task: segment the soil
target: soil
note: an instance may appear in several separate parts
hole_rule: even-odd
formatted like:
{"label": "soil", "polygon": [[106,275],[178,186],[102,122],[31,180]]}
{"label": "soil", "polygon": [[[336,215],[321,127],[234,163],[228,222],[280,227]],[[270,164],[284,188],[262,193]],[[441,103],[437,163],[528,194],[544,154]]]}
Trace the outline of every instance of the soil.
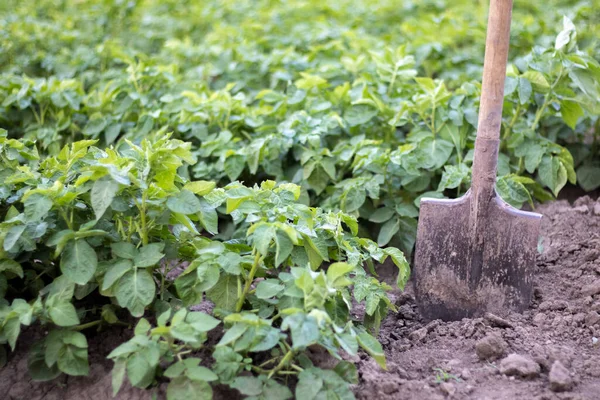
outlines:
{"label": "soil", "polygon": [[[478,399],[592,400],[599,398],[600,388],[600,251],[600,204],[589,197],[581,197],[571,205],[566,199],[539,206],[536,210],[544,215],[541,234],[543,240],[536,264],[534,299],[529,309],[522,314],[510,314],[502,319],[493,315],[454,322],[423,321],[415,304],[409,283],[406,292],[392,294],[399,311],[383,321],[379,337],[386,352],[388,368],[385,372],[364,354],[354,360],[359,368],[360,382],[354,389],[357,399]],[[16,351],[9,356],[8,364],[0,370],[0,398],[14,400],[62,399],[71,400],[112,400],[111,373],[112,363],[104,358],[112,349],[130,337],[132,333],[130,329],[115,329],[89,338],[90,377],[61,377],[54,381],[44,383],[32,382],[27,373],[27,348],[43,331],[25,330]],[[164,399],[165,383],[149,392],[125,386],[116,398],[129,400]],[[215,398],[226,399],[238,398],[235,391],[215,387]],[[330,364],[326,358],[318,364]]]}
{"label": "soil", "polygon": [[[383,344],[388,361],[388,371],[382,371],[371,359],[365,358],[359,362],[360,383],[355,392],[358,399],[442,399],[447,398],[488,400],[497,399],[598,399],[600,390],[600,271],[600,204],[589,197],[581,197],[572,204],[565,200],[539,206],[536,211],[544,215],[541,231],[543,252],[537,256],[534,287],[534,298],[529,310],[521,314],[511,314],[504,319],[488,314],[486,318],[466,319],[456,322],[422,321],[409,288],[395,299],[400,313],[390,316],[383,322],[379,338]],[[526,378],[511,376],[501,358],[514,353],[528,360],[534,372]],[[557,387],[555,370],[552,385],[548,376],[556,359],[565,367],[567,383]]]}

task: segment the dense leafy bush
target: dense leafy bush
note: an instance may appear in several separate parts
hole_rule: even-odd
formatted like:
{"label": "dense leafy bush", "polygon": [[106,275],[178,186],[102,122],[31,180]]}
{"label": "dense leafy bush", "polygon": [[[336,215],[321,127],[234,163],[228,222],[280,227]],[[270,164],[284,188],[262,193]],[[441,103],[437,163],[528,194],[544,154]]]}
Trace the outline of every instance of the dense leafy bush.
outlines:
{"label": "dense leafy bush", "polygon": [[[6,168],[3,173],[7,208],[1,228],[3,243],[0,280],[3,297],[15,299],[2,305],[2,341],[14,349],[21,327],[37,321],[56,326],[31,352],[30,369],[36,379],[51,379],[61,372],[73,375],[87,374],[87,341],[78,330],[128,321],[125,308],[132,317],[141,318],[151,307],[157,320],[155,329],[143,317],[137,325],[134,338],[113,351],[117,374],[127,374],[132,385],[145,387],[152,383],[160,361],[180,361],[164,373],[173,379],[171,391],[179,393],[190,385],[208,388],[208,381],[232,382],[244,368],[270,375],[294,371],[295,359],[307,346],[319,344],[338,357],[339,348],[354,355],[360,346],[386,367],[381,347],[366,329],[376,328],[389,309],[394,307],[385,293],[392,288],[369,275],[363,268],[390,257],[399,268],[398,285],[402,288],[408,277],[408,265],[399,249],[380,249],[373,241],[356,237],[358,226],[356,218],[341,212],[327,212],[298,203],[300,186],[266,180],[260,186],[248,187],[236,182],[219,189],[211,181],[189,181],[177,175],[177,169],[194,161],[189,144],[158,134],[155,140],[144,139],[139,146],[127,141],[128,150],[94,148],[95,140],[80,141],[64,147],[58,155],[39,160],[34,143],[6,138],[6,133],[0,137],[0,147]],[[202,312],[188,312],[185,307],[202,302],[204,295],[215,304],[214,315],[220,317],[227,328],[215,351],[215,375],[192,358],[181,359],[181,355],[202,348],[207,332],[222,322]],[[229,215],[235,225],[227,241],[206,237],[218,233],[218,213]],[[356,327],[349,316],[352,302],[365,302],[366,314]],[[272,352],[270,369],[252,365],[251,353],[261,353]],[[169,279],[170,270],[186,260],[190,265],[175,279]],[[8,286],[7,281],[20,279],[19,284]]]}
{"label": "dense leafy bush", "polygon": [[[387,311],[395,308],[386,294],[393,288],[377,280],[376,267],[388,257],[399,267],[397,286],[402,288],[409,277],[405,255],[412,252],[420,197],[455,197],[468,189],[477,117],[487,8],[485,2],[445,1],[280,2],[260,1],[7,1],[0,5],[0,128],[0,212],[0,341],[14,348],[22,325],[49,324],[51,332],[30,351],[29,367],[35,379],[51,379],[62,373],[77,375],[87,373],[87,328],[136,323],[135,336],[113,351],[115,391],[126,377],[134,386],[147,387],[157,379],[170,379],[168,396],[177,400],[190,391],[211,396],[210,381],[227,384],[254,398],[288,398],[292,394],[279,378],[297,374],[296,396],[303,398],[326,396],[352,397],[347,385],[357,380],[353,365],[341,360],[334,371],[317,371],[303,351],[317,344],[338,358],[361,347],[385,367],[382,348],[373,337]],[[502,128],[498,192],[514,206],[553,198],[568,181],[590,191],[600,187],[598,134],[600,125],[599,11],[591,1],[516,2]],[[212,315],[189,309],[206,298],[216,305]],[[362,302],[365,315],[357,320],[350,311]],[[220,338],[216,346],[207,344],[208,332]],[[213,360],[199,360],[198,354],[209,354]]]}

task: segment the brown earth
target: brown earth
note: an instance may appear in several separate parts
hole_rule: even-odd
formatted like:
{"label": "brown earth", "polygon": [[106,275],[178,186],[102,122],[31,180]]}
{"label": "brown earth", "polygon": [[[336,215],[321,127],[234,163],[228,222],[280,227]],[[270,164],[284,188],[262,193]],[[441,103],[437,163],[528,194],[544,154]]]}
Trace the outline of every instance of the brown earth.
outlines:
{"label": "brown earth", "polygon": [[[600,203],[583,196],[572,205],[563,200],[541,206],[536,210],[544,215],[542,226],[543,249],[537,260],[535,279],[535,297],[529,310],[522,314],[512,314],[503,319],[490,315],[485,318],[467,319],[456,322],[423,322],[414,303],[411,290],[393,295],[400,313],[391,315],[383,322],[380,336],[388,361],[388,371],[383,371],[365,355],[356,358],[361,382],[354,388],[358,399],[489,399],[582,399],[591,400],[600,398],[600,316]],[[28,377],[26,353],[29,344],[42,335],[40,330],[25,330],[16,351],[10,355],[7,366],[0,370],[0,399],[21,400],[55,399],[80,400],[107,400],[112,398],[111,373],[112,363],[104,358],[112,349],[130,337],[131,329],[117,329],[89,337],[90,377],[60,377],[56,381],[43,383],[34,382]],[[125,386],[116,398],[129,400],[159,398],[165,397],[165,383],[151,391],[142,391]],[[236,399],[236,392],[215,389],[215,398]],[[329,364],[325,359],[319,364]]]}
{"label": "brown earth", "polygon": [[[456,322],[422,322],[409,289],[397,297],[398,314],[389,316],[382,325],[380,339],[384,346],[388,360],[388,371],[381,371],[373,361],[366,358],[358,362],[361,381],[356,390],[358,399],[442,399],[446,398],[467,399],[590,399],[600,399],[600,276],[600,204],[586,196],[577,200],[572,206],[565,200],[539,206],[537,211],[544,215],[541,232],[543,249],[537,260],[534,289],[535,297],[529,310],[522,314],[512,314],[503,320],[490,314],[486,318],[466,319]],[[526,378],[505,375],[513,373],[502,358],[513,352],[525,358],[520,366]],[[564,389],[563,393],[550,390],[549,372],[555,360],[559,360],[552,375],[554,389]]]}

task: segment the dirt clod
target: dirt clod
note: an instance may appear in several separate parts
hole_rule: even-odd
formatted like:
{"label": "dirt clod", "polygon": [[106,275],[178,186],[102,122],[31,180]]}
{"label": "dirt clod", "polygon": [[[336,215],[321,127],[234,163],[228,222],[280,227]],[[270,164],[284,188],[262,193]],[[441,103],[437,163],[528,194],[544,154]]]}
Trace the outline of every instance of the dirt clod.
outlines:
{"label": "dirt clod", "polygon": [[423,327],[411,333],[409,337],[412,341],[422,341],[427,335],[428,331],[427,327]]}
{"label": "dirt clod", "polygon": [[599,323],[600,321],[600,315],[598,312],[594,311],[590,311],[585,317],[584,321],[586,326],[591,327]]}
{"label": "dirt clod", "polygon": [[581,294],[584,296],[592,296],[600,293],[600,279],[597,280],[587,285],[583,286],[581,290]]}
{"label": "dirt clod", "polygon": [[556,360],[552,365],[549,375],[550,389],[555,392],[567,391],[571,389],[573,385],[573,380],[570,375],[569,371],[560,361]]}
{"label": "dirt clod", "polygon": [[491,333],[493,334],[489,334],[475,344],[476,353],[479,359],[485,361],[485,360],[492,361],[500,358],[506,354],[507,349],[508,345],[501,336],[495,333]]}
{"label": "dirt clod", "polygon": [[445,394],[449,396],[453,396],[456,391],[456,389],[455,385],[449,382],[444,382],[440,384],[440,390]]}
{"label": "dirt clod", "polygon": [[531,379],[537,377],[540,372],[540,366],[530,358],[518,354],[512,353],[502,360],[500,363],[499,369],[502,374],[509,376],[514,376]]}
{"label": "dirt clod", "polygon": [[472,375],[469,369],[466,368],[461,371],[461,375],[460,375],[462,379],[466,380],[470,380],[472,379]]}
{"label": "dirt clod", "polygon": [[514,324],[513,324],[509,321],[494,314],[490,313],[486,313],[484,317],[484,318],[490,325],[502,328],[514,328]]}

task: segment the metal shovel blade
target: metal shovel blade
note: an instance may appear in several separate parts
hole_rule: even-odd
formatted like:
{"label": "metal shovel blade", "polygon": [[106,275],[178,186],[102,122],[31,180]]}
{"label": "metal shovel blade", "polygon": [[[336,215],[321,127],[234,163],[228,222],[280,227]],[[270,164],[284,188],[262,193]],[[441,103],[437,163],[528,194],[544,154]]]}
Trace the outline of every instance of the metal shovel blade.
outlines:
{"label": "metal shovel blade", "polygon": [[413,272],[416,298],[421,313],[426,319],[459,320],[466,317],[476,317],[488,312],[503,316],[510,310],[521,312],[528,308],[532,295],[532,278],[537,248],[541,215],[516,209],[507,204],[495,192],[488,205],[487,215],[481,230],[484,245],[481,251],[474,250],[475,246],[472,225],[469,220],[472,203],[475,199],[470,190],[462,198],[454,199],[421,199]]}

